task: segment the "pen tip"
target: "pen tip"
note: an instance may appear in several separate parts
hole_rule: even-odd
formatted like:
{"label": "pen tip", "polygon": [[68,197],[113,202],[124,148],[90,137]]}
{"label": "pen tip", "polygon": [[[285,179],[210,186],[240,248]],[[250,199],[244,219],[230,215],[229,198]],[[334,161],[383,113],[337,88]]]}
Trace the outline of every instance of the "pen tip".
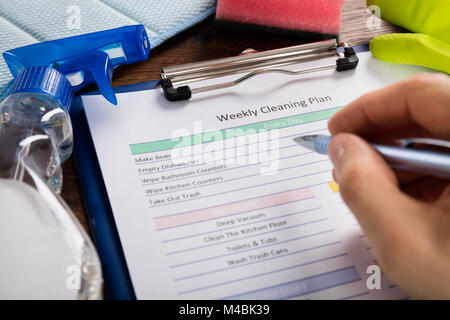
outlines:
{"label": "pen tip", "polygon": [[318,135],[303,135],[305,136],[300,136],[296,137],[293,139],[294,141],[295,142],[301,146],[310,150],[315,151],[315,148],[314,141],[317,136]]}

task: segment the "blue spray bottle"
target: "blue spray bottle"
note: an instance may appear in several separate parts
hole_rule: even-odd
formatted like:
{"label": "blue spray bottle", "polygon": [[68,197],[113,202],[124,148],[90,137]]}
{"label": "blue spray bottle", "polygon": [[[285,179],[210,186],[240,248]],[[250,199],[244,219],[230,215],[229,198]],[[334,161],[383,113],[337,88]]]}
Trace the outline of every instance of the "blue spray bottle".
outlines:
{"label": "blue spray bottle", "polygon": [[68,113],[74,93],[87,84],[96,83],[103,96],[113,104],[117,103],[111,84],[113,70],[117,65],[129,64],[147,59],[150,51],[150,43],[144,27],[136,25],[26,46],[5,52],[3,56],[15,79],[9,95],[0,106],[0,192],[4,195],[0,205],[0,243],[10,242],[9,250],[0,250],[0,261],[12,261],[0,270],[2,292],[9,292],[9,299],[15,291],[18,298],[100,298],[102,281],[100,263],[94,246],[71,211],[59,195],[62,185],[62,175],[61,164],[71,155],[73,142],[71,122]]}

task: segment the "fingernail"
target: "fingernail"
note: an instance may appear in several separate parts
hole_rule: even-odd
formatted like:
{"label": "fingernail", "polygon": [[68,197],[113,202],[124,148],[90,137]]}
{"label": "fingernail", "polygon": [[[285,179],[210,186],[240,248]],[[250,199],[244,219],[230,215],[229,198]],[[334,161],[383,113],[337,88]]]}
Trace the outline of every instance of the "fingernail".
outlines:
{"label": "fingernail", "polygon": [[343,136],[339,135],[335,137],[334,137],[331,142],[329,146],[328,153],[331,160],[336,170],[337,168],[338,161],[343,155],[345,151],[345,146],[347,139],[345,135]]}

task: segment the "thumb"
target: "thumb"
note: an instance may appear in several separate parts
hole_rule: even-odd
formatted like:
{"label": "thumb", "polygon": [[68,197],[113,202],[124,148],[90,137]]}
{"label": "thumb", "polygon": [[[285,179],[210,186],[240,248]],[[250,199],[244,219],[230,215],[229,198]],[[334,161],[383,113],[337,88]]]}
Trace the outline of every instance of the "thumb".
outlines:
{"label": "thumb", "polygon": [[411,217],[410,212],[417,211],[417,203],[400,191],[396,176],[377,152],[364,140],[353,134],[342,133],[334,136],[329,146],[328,152],[334,167],[334,175],[340,187],[341,196],[356,217],[370,242],[379,249],[386,248],[396,235],[400,226],[406,226]]}
{"label": "thumb", "polygon": [[378,59],[389,62],[424,66],[433,69],[445,72],[450,74],[450,44],[428,35],[424,34],[412,34],[405,33],[401,34],[388,34],[376,37],[370,43],[370,49],[373,55]]}

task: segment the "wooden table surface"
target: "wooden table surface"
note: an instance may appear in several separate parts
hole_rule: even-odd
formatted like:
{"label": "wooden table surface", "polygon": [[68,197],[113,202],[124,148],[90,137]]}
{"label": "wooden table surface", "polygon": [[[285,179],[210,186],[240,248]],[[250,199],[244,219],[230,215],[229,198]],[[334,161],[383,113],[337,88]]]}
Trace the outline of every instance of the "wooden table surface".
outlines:
{"label": "wooden table surface", "polygon": [[[302,43],[301,39],[283,38],[278,36],[262,34],[245,34],[227,33],[216,29],[213,16],[207,20],[167,41],[150,52],[150,57],[147,61],[117,69],[114,74],[113,86],[118,86],[132,84],[157,79],[163,66],[175,65],[180,64],[236,55],[246,48],[252,48],[260,51],[278,48]],[[366,11],[365,0],[346,0],[343,11],[340,39],[347,42],[351,45],[366,43],[376,35],[400,31],[402,30],[382,20],[380,28],[368,29],[367,20],[370,14]],[[77,176],[72,157],[63,164],[64,182],[62,196],[89,233],[89,228]]]}

